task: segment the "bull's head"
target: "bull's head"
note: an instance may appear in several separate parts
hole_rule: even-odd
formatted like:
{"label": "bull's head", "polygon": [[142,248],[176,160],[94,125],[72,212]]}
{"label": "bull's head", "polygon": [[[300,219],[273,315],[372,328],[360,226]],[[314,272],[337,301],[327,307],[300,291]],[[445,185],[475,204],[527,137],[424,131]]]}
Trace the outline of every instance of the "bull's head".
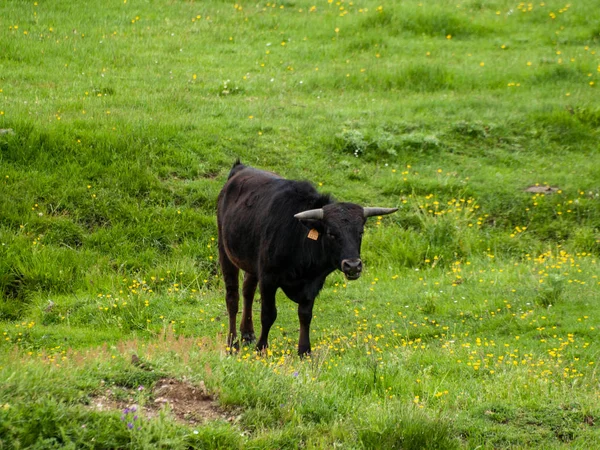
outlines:
{"label": "bull's head", "polygon": [[319,239],[325,239],[326,249],[334,265],[342,271],[348,280],[354,280],[360,277],[362,270],[362,262],[360,258],[360,250],[364,226],[367,217],[384,215],[394,213],[398,208],[363,207],[350,203],[333,203],[318,209],[309,210],[298,213],[294,217],[304,222],[311,228],[316,229],[319,234]]}

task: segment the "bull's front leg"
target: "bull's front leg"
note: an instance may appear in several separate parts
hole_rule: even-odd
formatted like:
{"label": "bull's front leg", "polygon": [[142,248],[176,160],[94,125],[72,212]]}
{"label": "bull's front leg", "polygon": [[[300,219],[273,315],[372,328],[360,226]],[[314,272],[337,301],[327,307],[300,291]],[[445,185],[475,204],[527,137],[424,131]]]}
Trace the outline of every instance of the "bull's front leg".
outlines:
{"label": "bull's front leg", "polygon": [[257,346],[257,351],[262,351],[268,347],[268,335],[271,328],[276,319],[277,315],[275,296],[278,287],[261,281],[260,281],[259,286],[261,297],[261,331]]}
{"label": "bull's front leg", "polygon": [[303,303],[299,303],[298,308],[298,314],[300,325],[300,330],[298,346],[298,354],[301,356],[311,353],[310,334],[310,325],[313,315],[312,310],[313,312],[314,299],[307,300]]}

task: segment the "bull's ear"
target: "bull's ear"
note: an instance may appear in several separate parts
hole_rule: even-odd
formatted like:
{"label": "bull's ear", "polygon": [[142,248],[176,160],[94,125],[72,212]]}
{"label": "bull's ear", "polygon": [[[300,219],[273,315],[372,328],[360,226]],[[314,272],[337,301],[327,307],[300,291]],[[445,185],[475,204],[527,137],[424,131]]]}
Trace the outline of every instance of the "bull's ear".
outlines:
{"label": "bull's ear", "polygon": [[298,221],[302,224],[302,225],[308,229],[316,229],[320,233],[324,232],[325,228],[323,221],[316,219],[302,219]]}

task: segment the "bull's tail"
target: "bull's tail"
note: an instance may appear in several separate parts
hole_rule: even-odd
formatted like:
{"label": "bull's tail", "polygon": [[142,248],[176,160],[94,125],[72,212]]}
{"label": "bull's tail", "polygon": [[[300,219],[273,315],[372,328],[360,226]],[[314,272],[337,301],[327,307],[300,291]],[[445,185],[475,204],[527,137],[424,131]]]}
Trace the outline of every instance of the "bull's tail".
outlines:
{"label": "bull's tail", "polygon": [[241,170],[246,167],[246,166],[242,164],[239,158],[234,162],[234,163],[232,167],[228,176],[228,179],[232,178],[233,176]]}

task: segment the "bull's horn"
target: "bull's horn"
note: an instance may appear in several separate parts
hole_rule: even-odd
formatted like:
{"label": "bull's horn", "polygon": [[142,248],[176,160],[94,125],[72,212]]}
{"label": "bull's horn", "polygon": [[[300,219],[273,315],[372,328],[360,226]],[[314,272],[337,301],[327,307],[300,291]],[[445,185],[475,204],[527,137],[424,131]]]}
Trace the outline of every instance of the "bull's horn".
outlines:
{"label": "bull's horn", "polygon": [[320,209],[315,209],[304,211],[294,215],[294,217],[301,220],[312,219],[316,220],[320,219],[324,219],[323,218],[324,213],[322,208],[318,208]]}
{"label": "bull's horn", "polygon": [[399,209],[397,208],[391,208],[371,207],[365,207],[364,210],[364,217],[367,218],[373,216],[380,216],[390,214],[395,212]]}

